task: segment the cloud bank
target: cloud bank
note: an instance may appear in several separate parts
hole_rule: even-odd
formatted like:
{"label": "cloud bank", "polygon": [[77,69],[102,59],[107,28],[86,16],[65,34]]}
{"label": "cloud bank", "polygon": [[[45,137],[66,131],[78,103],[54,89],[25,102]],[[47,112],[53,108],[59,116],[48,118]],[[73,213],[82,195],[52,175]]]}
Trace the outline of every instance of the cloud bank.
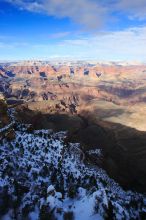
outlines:
{"label": "cloud bank", "polygon": [[[99,34],[91,35],[87,37],[83,36],[76,36],[76,39],[68,39],[64,40],[62,39],[54,44],[49,43],[35,44],[24,42],[3,43],[1,40],[0,45],[1,50],[4,49],[4,52],[0,54],[3,56],[6,50],[7,55],[7,59],[10,59],[14,57],[24,59],[29,55],[29,58],[40,58],[45,57],[49,59],[50,56],[56,56],[56,53],[60,57],[70,57],[78,59],[85,59],[102,60],[109,61],[107,60],[116,61],[118,60],[123,61],[132,61],[130,60],[145,61],[146,59],[146,50],[144,49],[146,44],[146,27],[137,27],[133,28],[129,28],[122,31],[112,32],[108,32],[103,34]],[[9,58],[8,56],[9,53]],[[10,56],[11,53],[11,58]]]}
{"label": "cloud bank", "polygon": [[[87,38],[80,38],[72,40],[67,40],[63,41],[62,46],[62,47],[70,49],[68,51],[69,54],[69,51],[75,52],[74,54],[75,56],[79,55],[79,57],[84,57],[101,60],[142,60],[146,60],[146,50],[144,49],[146,44],[146,27],[136,27],[134,28],[129,28],[122,31],[113,32],[109,32],[105,34],[101,35],[98,34],[94,36],[91,36]],[[78,54],[76,54],[76,51],[78,51]]]}
{"label": "cloud bank", "polygon": [[3,0],[10,3],[22,9],[29,10],[27,11],[35,12],[44,13],[50,16],[53,16],[57,18],[68,18],[77,23],[87,28],[93,29],[101,27],[105,24],[107,20],[112,20],[115,15],[113,14],[120,13],[125,15],[130,19],[136,19],[145,20],[146,18],[146,1],[144,0]]}
{"label": "cloud bank", "polygon": [[73,21],[88,28],[94,29],[94,28],[102,26],[103,24],[104,17],[106,16],[106,7],[101,6],[98,2],[99,1],[89,0],[38,0],[34,1],[28,0],[29,1],[21,0],[6,0],[6,1],[11,3],[19,7],[19,8],[34,12],[38,12],[48,14],[49,16],[53,16],[57,18],[69,18]]}
{"label": "cloud bank", "polygon": [[128,14],[131,19],[135,19],[134,18],[142,20],[146,19],[146,1],[144,0],[119,0],[116,5],[117,9]]}

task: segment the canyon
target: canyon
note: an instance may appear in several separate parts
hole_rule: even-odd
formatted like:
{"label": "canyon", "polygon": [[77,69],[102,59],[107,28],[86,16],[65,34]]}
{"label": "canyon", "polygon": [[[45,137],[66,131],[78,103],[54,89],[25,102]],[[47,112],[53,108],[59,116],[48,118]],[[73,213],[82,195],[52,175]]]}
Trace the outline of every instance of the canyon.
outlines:
{"label": "canyon", "polygon": [[[66,63],[55,63],[39,61],[26,61],[24,62],[4,62],[0,64],[0,91],[5,98],[9,107],[15,109],[17,120],[22,123],[31,124],[30,132],[37,129],[53,129],[55,132],[60,131],[68,131],[66,141],[77,142],[81,144],[85,157],[85,162],[100,166],[106,170],[108,174],[122,185],[126,189],[132,189],[142,192],[146,192],[146,125],[145,121],[146,115],[146,64],[128,64],[124,65],[116,63],[112,63],[108,64],[84,62]],[[103,157],[101,161],[96,161],[96,157],[87,154],[89,150],[95,150],[100,147],[103,152]]]}

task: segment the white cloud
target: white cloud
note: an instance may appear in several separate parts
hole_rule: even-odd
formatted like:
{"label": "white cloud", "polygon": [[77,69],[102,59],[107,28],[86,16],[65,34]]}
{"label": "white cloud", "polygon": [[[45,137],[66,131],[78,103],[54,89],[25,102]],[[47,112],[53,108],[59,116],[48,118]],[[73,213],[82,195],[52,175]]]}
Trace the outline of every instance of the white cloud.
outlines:
{"label": "white cloud", "polygon": [[102,26],[107,13],[106,12],[106,7],[101,6],[99,2],[101,1],[89,0],[38,0],[34,1],[28,0],[27,1],[23,0],[5,0],[17,6],[22,9],[24,9],[35,12],[42,12],[52,16],[54,16],[58,18],[69,18],[73,21],[86,27],[87,28],[93,29]]}
{"label": "white cloud", "polygon": [[0,48],[3,49],[13,49],[26,47],[30,47],[32,45],[26,42],[19,42],[21,43],[17,42],[5,42],[7,41],[3,42],[5,41],[0,41]]}
{"label": "white cloud", "polygon": [[93,29],[97,28],[102,27],[103,24],[105,24],[107,20],[112,20],[115,15],[116,18],[116,13],[113,15],[115,11],[116,12],[124,13],[128,17],[134,19],[146,19],[146,0],[3,0],[9,2],[17,6],[22,9],[28,10],[34,12],[41,12],[59,18],[69,18],[73,21],[88,28]]}
{"label": "white cloud", "polygon": [[51,38],[55,39],[62,38],[69,36],[71,33],[72,32],[57,32],[55,33],[49,34],[48,37]]}
{"label": "white cloud", "polygon": [[101,35],[103,34],[98,34],[95,36],[91,36],[87,38],[81,38],[73,40],[66,40],[64,41],[59,45],[63,48],[68,48],[68,51],[72,51],[76,52],[75,55],[83,57],[88,57],[94,59],[92,58],[103,60],[101,59],[112,60],[133,60],[133,59],[141,61],[142,60],[146,60],[146,27],[138,27],[140,28],[134,27],[136,28],[130,28],[123,31],[111,32]]}
{"label": "white cloud", "polygon": [[141,20],[146,19],[146,0],[118,0],[117,4],[116,5],[115,9],[117,9],[126,13],[130,16],[129,17],[133,18],[137,18]]}
{"label": "white cloud", "polygon": [[[19,58],[26,59],[31,57],[35,58],[56,56],[61,57],[70,57],[78,59],[88,59],[103,60],[110,61],[108,60],[114,61],[118,60],[125,61],[137,60],[138,61],[146,61],[146,27],[137,27],[133,28],[129,28],[122,31],[113,32],[99,33],[92,35],[88,36],[82,35],[76,36],[76,39],[66,39],[68,40],[59,39],[53,43],[48,41],[48,43],[38,43],[38,44],[30,42],[4,42],[1,40],[0,44],[1,52],[0,57],[8,57],[9,59],[14,57]],[[12,54],[11,57],[8,56],[8,54]]]}

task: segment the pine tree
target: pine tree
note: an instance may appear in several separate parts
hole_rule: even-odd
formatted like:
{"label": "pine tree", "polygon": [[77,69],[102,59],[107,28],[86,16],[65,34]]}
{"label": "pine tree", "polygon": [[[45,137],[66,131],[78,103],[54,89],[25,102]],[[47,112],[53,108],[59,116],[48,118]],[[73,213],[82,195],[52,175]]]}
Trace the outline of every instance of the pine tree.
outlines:
{"label": "pine tree", "polygon": [[71,211],[67,212],[65,212],[63,218],[64,216],[64,220],[74,220],[74,213]]}
{"label": "pine tree", "polygon": [[39,215],[39,220],[57,220],[54,215],[54,210],[56,209],[54,209],[50,211],[48,206],[47,205],[43,205],[41,208]]}
{"label": "pine tree", "polygon": [[115,219],[115,215],[113,211],[113,206],[111,201],[109,201],[108,206],[106,211],[106,215],[105,220],[111,220]]}

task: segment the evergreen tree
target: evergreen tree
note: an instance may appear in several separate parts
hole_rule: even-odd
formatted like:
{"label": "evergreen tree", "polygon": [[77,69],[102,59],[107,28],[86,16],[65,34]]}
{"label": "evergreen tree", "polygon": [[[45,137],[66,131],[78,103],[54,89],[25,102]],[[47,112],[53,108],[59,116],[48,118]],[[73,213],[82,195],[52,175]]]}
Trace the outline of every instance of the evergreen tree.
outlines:
{"label": "evergreen tree", "polygon": [[114,220],[115,219],[115,215],[113,211],[113,206],[111,201],[109,201],[108,206],[106,210],[106,213],[105,220]]}
{"label": "evergreen tree", "polygon": [[56,209],[54,209],[50,211],[48,206],[47,205],[43,205],[41,208],[39,215],[39,220],[57,220],[54,215],[54,210]]}

